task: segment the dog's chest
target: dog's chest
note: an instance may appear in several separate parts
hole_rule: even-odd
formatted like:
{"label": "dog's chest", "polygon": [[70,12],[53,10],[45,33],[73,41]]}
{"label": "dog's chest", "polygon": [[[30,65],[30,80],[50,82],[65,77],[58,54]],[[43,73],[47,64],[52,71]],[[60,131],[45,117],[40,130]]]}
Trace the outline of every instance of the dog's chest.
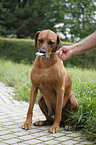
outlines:
{"label": "dog's chest", "polygon": [[38,86],[38,88],[42,89],[47,88],[47,89],[50,88],[54,87],[54,86],[56,82],[54,81],[56,81],[55,76],[56,71],[55,73],[54,70],[49,68],[50,69],[46,68],[44,69],[37,69],[39,70],[36,69],[32,70],[31,78],[32,82],[33,83]]}

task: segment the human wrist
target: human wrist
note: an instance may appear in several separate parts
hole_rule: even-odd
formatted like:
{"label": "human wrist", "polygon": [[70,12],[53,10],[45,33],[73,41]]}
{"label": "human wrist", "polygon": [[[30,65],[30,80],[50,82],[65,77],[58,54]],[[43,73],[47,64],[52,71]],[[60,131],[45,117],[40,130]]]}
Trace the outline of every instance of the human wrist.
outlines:
{"label": "human wrist", "polygon": [[73,44],[71,48],[72,52],[72,55],[74,55],[82,53],[84,51],[84,47],[82,43],[81,42]]}
{"label": "human wrist", "polygon": [[74,44],[70,46],[70,51],[73,57],[74,54],[75,56],[76,54],[76,48],[77,48],[76,44]]}

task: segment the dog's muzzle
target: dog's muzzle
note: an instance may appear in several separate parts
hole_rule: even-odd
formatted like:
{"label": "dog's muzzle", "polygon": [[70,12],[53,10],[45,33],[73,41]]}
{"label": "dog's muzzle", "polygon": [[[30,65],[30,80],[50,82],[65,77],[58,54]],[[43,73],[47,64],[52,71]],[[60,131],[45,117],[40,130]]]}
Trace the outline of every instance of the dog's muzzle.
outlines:
{"label": "dog's muzzle", "polygon": [[39,52],[38,52],[35,54],[41,57],[49,58],[50,56],[51,55],[47,52],[48,51],[44,49],[40,49]]}
{"label": "dog's muzzle", "polygon": [[40,49],[40,53],[42,53],[46,54],[48,52],[44,49]]}
{"label": "dog's muzzle", "polygon": [[55,52],[51,53],[48,53],[47,50],[43,49],[41,49],[38,51],[40,52],[34,53],[40,57],[42,57],[49,58],[51,54],[55,54]]}

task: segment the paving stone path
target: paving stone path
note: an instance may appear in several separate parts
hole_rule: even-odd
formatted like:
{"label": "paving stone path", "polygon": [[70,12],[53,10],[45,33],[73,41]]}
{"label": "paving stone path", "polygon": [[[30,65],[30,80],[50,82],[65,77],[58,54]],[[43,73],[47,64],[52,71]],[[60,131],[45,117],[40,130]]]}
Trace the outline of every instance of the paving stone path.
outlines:
{"label": "paving stone path", "polygon": [[[6,85],[1,82],[0,83],[0,145],[33,145],[31,144],[38,145],[61,145],[86,145],[90,144],[91,145],[95,145],[95,143],[93,142],[87,141],[81,133],[77,131],[65,131],[63,127],[60,127],[60,129],[58,133],[52,134],[48,133],[48,128],[51,126],[34,126],[32,125],[31,129],[26,131],[27,130],[23,130],[21,127],[25,120],[28,107],[28,103],[24,102],[17,101],[13,99],[12,95],[13,95],[14,88],[9,87],[5,86]],[[34,109],[33,122],[39,119],[45,119],[45,118],[41,112],[37,104],[36,103]]]}

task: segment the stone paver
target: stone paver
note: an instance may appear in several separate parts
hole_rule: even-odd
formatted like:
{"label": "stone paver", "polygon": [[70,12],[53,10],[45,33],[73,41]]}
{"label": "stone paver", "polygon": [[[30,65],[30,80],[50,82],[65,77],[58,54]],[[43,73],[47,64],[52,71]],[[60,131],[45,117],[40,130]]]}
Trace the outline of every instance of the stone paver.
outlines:
{"label": "stone paver", "polygon": [[[23,130],[21,127],[25,120],[28,107],[28,103],[24,102],[17,101],[13,99],[12,95],[14,95],[13,90],[14,92],[14,88],[9,87],[5,86],[6,85],[1,82],[0,83],[0,145],[30,145],[34,144],[43,145],[56,145],[76,145],[74,144],[81,145],[86,145],[90,144],[91,145],[96,145],[94,144],[96,143],[85,140],[85,139],[80,132],[76,131],[65,131],[63,127],[60,127],[60,129],[58,133],[52,134],[48,133],[48,128],[49,130],[50,126],[34,126],[32,125],[31,129],[26,131],[27,130]],[[38,105],[36,104],[35,103],[33,114],[34,112],[33,118],[33,122],[37,120],[42,119],[44,120],[45,118],[40,110]]]}

